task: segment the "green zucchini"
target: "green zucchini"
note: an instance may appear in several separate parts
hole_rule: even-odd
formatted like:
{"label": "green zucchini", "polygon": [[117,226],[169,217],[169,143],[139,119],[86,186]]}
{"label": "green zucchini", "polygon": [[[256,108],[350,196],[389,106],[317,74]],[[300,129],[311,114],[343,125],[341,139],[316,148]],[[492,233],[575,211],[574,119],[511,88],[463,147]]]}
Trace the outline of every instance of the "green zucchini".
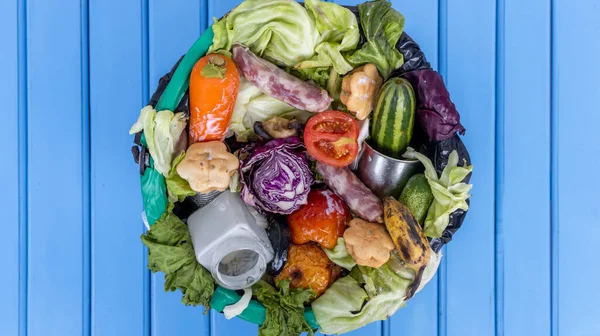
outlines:
{"label": "green zucchini", "polygon": [[418,174],[411,177],[408,181],[399,198],[399,201],[407,206],[411,212],[420,224],[423,225],[429,209],[433,201],[433,195],[429,184],[424,174]]}
{"label": "green zucchini", "polygon": [[415,115],[416,100],[414,91],[408,80],[397,77],[387,80],[382,87],[374,113],[370,131],[371,143],[376,150],[384,154],[394,158],[400,159],[403,152],[408,146],[412,138]]}

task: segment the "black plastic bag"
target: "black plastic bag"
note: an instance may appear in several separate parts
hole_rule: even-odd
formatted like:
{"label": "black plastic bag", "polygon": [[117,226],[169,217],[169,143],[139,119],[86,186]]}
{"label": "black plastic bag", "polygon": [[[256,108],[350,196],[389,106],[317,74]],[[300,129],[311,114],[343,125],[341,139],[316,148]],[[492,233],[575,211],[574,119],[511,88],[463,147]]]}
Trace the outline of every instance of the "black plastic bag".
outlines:
{"label": "black plastic bag", "polygon": [[[451,138],[440,141],[434,141],[429,144],[427,156],[431,159],[438,175],[440,175],[447,164],[450,153],[454,150],[456,150],[459,157],[459,164],[462,165],[465,160],[467,165],[471,164],[470,156],[463,142],[458,134],[454,134]],[[468,183],[471,175],[468,175],[463,182]]]}
{"label": "black plastic bag", "polygon": [[407,34],[403,32],[396,46],[397,48],[404,57],[404,64],[398,69],[397,69],[392,73],[391,77],[399,76],[404,73],[416,70],[431,69],[430,63],[427,60],[424,54],[421,50],[418,44]]}
{"label": "black plastic bag", "polygon": [[[152,95],[148,105],[155,107],[164,91],[169,83],[175,71],[181,62],[184,56],[181,56],[177,63],[172,67],[171,71],[159,79],[159,82],[156,91]],[[186,91],[180,102],[177,107],[175,112],[183,112],[189,116],[189,90]]]}

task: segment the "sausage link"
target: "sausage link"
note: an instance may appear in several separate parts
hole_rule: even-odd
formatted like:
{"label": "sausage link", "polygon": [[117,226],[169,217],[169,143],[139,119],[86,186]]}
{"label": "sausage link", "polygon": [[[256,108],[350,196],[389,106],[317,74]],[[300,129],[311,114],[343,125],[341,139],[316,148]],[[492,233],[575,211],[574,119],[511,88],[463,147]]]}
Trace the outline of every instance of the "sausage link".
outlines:
{"label": "sausage link", "polygon": [[369,189],[364,185],[354,173],[352,173],[348,167],[335,167],[323,164],[318,162],[315,169],[321,174],[326,184],[338,195],[343,199],[354,213],[363,219],[372,222],[383,223],[383,206],[381,200]]}
{"label": "sausage link", "polygon": [[246,47],[240,44],[233,45],[233,59],[236,64],[247,80],[259,88],[265,94],[288,104],[301,110],[312,112],[321,112],[327,110],[333,100],[328,95],[327,91],[293,76],[278,67],[274,64],[259,57]]}

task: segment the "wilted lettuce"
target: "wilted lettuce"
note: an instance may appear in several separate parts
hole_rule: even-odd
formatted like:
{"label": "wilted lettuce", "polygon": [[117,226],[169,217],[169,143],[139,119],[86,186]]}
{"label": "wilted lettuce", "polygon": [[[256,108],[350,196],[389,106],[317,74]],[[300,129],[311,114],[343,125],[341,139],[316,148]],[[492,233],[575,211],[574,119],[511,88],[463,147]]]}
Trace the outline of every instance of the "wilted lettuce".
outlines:
{"label": "wilted lettuce", "polygon": [[129,134],[134,134],[143,130],[149,151],[154,161],[154,168],[166,178],[171,168],[171,163],[175,155],[187,147],[187,136],[185,130],[187,123],[187,118],[183,112],[174,113],[170,111],[161,111],[157,113],[152,106],[147,106],[143,108],[137,121],[130,130]]}
{"label": "wilted lettuce", "polygon": [[353,66],[345,59],[344,54],[356,50],[360,37],[359,25],[355,15],[349,9],[333,3],[316,0],[305,0],[305,8],[295,1],[279,0],[246,0],[225,17],[214,24],[213,29],[215,34],[210,52],[228,52],[234,43],[238,42],[247,46],[256,54],[282,67],[290,70],[297,76],[306,80],[310,80],[325,88],[332,67],[338,74],[344,74],[352,70]]}
{"label": "wilted lettuce", "polygon": [[417,291],[423,288],[431,279],[437,270],[441,256],[432,252],[430,260],[424,271],[421,279],[415,279],[415,272],[404,264],[395,250],[390,256],[390,260],[379,268],[360,266],[354,267],[349,275],[336,281],[324,294],[312,303],[312,309],[323,334],[339,334],[349,332],[379,320],[386,320],[398,310],[406,305],[405,297],[409,288],[415,281],[419,281],[420,285]]}
{"label": "wilted lettuce", "polygon": [[261,57],[283,67],[293,66],[300,62],[311,58],[314,54],[318,38],[318,32],[313,21],[303,7],[295,1],[283,0],[246,0],[234,9],[224,18],[213,25],[214,37],[212,46],[208,52],[212,52],[222,49],[230,50],[233,44],[237,42],[244,44]]}
{"label": "wilted lettuce", "polygon": [[304,332],[308,332],[309,335],[314,334],[304,317],[304,304],[314,297],[314,291],[302,289],[290,289],[290,280],[282,280],[277,283],[278,290],[267,283],[261,280],[252,287],[254,294],[260,303],[264,305],[266,309],[266,316],[265,321],[259,328],[259,336],[297,336]]}
{"label": "wilted lettuce", "polygon": [[173,291],[180,289],[183,295],[182,302],[187,305],[202,305],[210,309],[210,300],[213,294],[215,283],[210,273],[197,262],[188,228],[183,222],[169,210],[140,238],[148,248],[148,267],[153,272],[159,271],[165,273],[165,291]]}
{"label": "wilted lettuce", "polygon": [[472,172],[473,167],[470,165],[458,166],[459,160],[458,154],[455,149],[450,153],[448,162],[441,175],[438,177],[434,166],[429,158],[409,147],[403,157],[410,159],[418,159],[425,167],[425,175],[431,188],[434,198],[434,200],[428,211],[424,226],[424,232],[426,236],[434,238],[440,238],[449,223],[449,216],[455,211],[459,209],[466,211],[469,207],[467,200],[471,195],[469,193],[473,185],[462,182],[468,174]]}
{"label": "wilted lettuce", "polygon": [[386,79],[392,71],[400,67],[403,63],[403,55],[396,49],[396,45],[403,31],[405,21],[404,16],[391,7],[391,3],[385,0],[376,0],[358,5],[360,21],[367,42],[358,50],[350,54],[346,57],[347,61],[355,67],[361,65],[368,63],[372,63],[376,65],[381,75]]}
{"label": "wilted lettuce", "polygon": [[348,252],[346,248],[344,238],[338,238],[336,246],[331,250],[327,249],[323,249],[326,254],[331,261],[340,266],[348,270],[351,270],[357,264],[352,257]]}
{"label": "wilted lettuce", "polygon": [[249,82],[242,76],[241,78],[239,92],[229,126],[229,130],[235,134],[237,140],[241,142],[246,142],[256,137],[252,126],[257,121],[264,122],[275,116],[283,117],[288,119],[295,118],[304,123],[312,114],[308,112],[297,109],[281,101],[264,94],[255,86]]}
{"label": "wilted lettuce", "polygon": [[196,195],[196,191],[192,190],[188,182],[179,175],[176,170],[177,165],[184,159],[185,155],[185,151],[182,151],[173,161],[169,172],[165,179],[167,190],[169,202],[174,203],[178,201],[182,201],[188,196],[192,196]]}
{"label": "wilted lettuce", "polygon": [[406,289],[412,284],[413,279],[407,278],[402,274],[398,274],[391,269],[387,263],[379,268],[374,268],[359,266],[355,267],[350,275],[338,280],[322,295],[312,303],[312,309],[323,334],[339,334],[348,332],[359,328],[378,320],[386,320],[405,304]]}
{"label": "wilted lettuce", "polygon": [[318,31],[319,37],[315,51],[317,55],[310,59],[297,64],[294,68],[319,84],[323,81],[314,77],[314,73],[320,76],[329,76],[329,67],[332,67],[337,73],[342,75],[354,69],[345,59],[342,52],[355,50],[360,39],[360,34],[357,20],[355,15],[348,9],[337,4],[333,3],[316,0],[305,0],[305,6],[310,16],[314,21]]}

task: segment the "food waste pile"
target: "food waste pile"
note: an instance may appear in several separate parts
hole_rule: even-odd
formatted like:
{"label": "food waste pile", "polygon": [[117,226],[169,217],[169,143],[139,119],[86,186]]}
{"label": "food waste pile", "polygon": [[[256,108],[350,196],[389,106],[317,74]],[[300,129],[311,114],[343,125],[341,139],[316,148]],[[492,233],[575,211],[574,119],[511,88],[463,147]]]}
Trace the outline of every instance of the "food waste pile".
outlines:
{"label": "food waste pile", "polygon": [[183,304],[216,309],[229,318],[238,317],[259,325],[259,335],[297,335],[318,330],[326,334],[341,334],[390,317],[424,287],[434,275],[442,257],[441,248],[459,228],[469,207],[471,162],[459,135],[464,133],[459,116],[440,75],[431,69],[418,45],[403,32],[405,18],[385,0],[370,1],[352,8],[317,0],[307,0],[303,5],[289,0],[246,0],[211,26],[161,82],[158,89],[129,132],[136,135],[133,153],[139,166],[144,209],[143,217],[148,229],[141,239],[148,248],[149,269],[165,273],[165,291],[181,291]]}

